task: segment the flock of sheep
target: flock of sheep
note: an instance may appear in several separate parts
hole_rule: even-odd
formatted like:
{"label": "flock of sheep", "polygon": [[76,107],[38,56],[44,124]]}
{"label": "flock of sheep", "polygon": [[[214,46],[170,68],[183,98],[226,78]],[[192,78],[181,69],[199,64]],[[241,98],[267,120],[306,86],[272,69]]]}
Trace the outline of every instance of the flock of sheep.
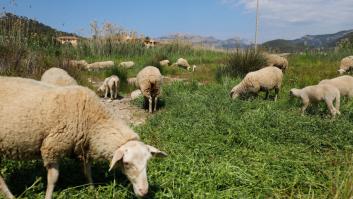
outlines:
{"label": "flock of sheep", "polygon": [[[307,107],[312,103],[317,103],[321,101],[325,102],[330,112],[333,117],[340,114],[339,107],[340,109],[340,97],[342,96],[353,97],[353,77],[348,75],[344,75],[331,79],[327,79],[320,81],[318,85],[313,85],[300,89],[294,88],[290,90],[290,95],[296,97],[301,98],[303,105],[301,110],[303,116]],[[252,93],[256,94],[260,91],[265,91],[267,99],[270,90],[275,90],[275,101],[277,100],[277,96],[281,87],[284,72],[288,66],[288,61],[283,57],[273,54],[264,54],[267,60],[268,66],[256,71],[248,73],[240,83],[233,87],[229,95],[234,99],[245,93]],[[338,72],[342,74],[349,71],[353,68],[353,56],[342,58],[340,68]],[[333,104],[335,101],[335,107]]]}
{"label": "flock of sheep", "polygon": [[[51,68],[42,75],[41,81],[15,77],[0,77],[0,152],[2,158],[23,160],[30,159],[42,159],[47,171],[47,188],[45,198],[50,199],[59,175],[59,162],[64,157],[69,157],[73,155],[82,161],[84,173],[89,183],[93,183],[91,173],[91,164],[93,160],[105,160],[110,161],[109,170],[119,167],[133,185],[134,194],[143,197],[148,193],[148,185],[146,168],[148,160],[153,156],[163,157],[167,154],[152,146],[143,143],[136,133],[104,106],[97,95],[89,89],[78,85],[75,79],[70,76],[66,71],[58,68]],[[288,66],[288,61],[281,56],[267,54],[267,58],[269,66],[247,74],[243,80],[231,90],[230,95],[234,99],[245,93],[257,93],[265,90],[267,99],[269,91],[274,89],[276,93],[275,100],[281,87],[284,72]],[[325,101],[332,115],[340,114],[339,110],[340,96],[353,96],[353,76],[341,76],[330,80],[322,80],[318,85],[310,86],[300,89],[291,89],[290,93],[294,96],[300,97],[303,101],[302,113],[311,102]],[[162,76],[158,68],[151,66],[145,66],[132,81],[141,91],[149,105],[149,112],[156,111],[158,98],[160,94],[162,82]],[[103,93],[106,98],[109,93],[112,98],[117,98],[119,91],[119,77],[111,76],[106,79],[98,91]],[[353,67],[353,56],[343,59],[340,71],[347,71]],[[2,177],[0,175],[0,187],[3,194],[8,198],[14,198]],[[178,59],[174,65],[178,65],[194,70],[196,66],[190,66],[185,59]],[[124,67],[132,67],[134,62],[125,62]],[[169,65],[169,60],[162,60],[160,65]],[[83,61],[79,61],[82,65],[88,64]],[[105,64],[93,64],[100,67]],[[336,105],[332,106],[335,99]],[[108,65],[112,63],[104,62]]]}

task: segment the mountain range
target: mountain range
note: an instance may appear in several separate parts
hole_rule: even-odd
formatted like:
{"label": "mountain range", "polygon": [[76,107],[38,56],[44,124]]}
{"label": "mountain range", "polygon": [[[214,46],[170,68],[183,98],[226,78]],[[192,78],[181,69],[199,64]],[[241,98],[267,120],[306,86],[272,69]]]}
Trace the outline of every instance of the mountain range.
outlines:
{"label": "mountain range", "polygon": [[347,30],[338,32],[333,34],[311,35],[306,35],[298,39],[289,40],[279,39],[268,41],[262,44],[262,47],[269,49],[288,52],[293,51],[298,51],[308,49],[319,48],[321,49],[334,48],[340,41],[348,39],[348,40],[353,41],[353,29],[351,30]]}

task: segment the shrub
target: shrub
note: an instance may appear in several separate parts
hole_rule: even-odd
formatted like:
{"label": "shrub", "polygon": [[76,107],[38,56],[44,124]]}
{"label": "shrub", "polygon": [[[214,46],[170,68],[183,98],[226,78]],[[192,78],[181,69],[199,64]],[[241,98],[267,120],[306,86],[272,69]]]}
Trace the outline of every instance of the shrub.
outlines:
{"label": "shrub", "polygon": [[239,76],[243,76],[249,72],[254,71],[260,69],[264,66],[266,65],[266,60],[264,56],[259,52],[255,52],[255,51],[251,49],[246,49],[248,50],[238,50],[235,52],[230,54],[228,57],[224,66],[218,68],[216,74],[216,78],[219,80],[221,77],[226,76],[234,77]]}
{"label": "shrub", "polygon": [[145,66],[153,66],[157,67],[160,70],[161,74],[164,74],[164,67],[160,65],[159,61],[160,62],[162,60],[168,59],[168,57],[162,52],[157,52],[157,53],[153,55],[150,59],[146,61]]}

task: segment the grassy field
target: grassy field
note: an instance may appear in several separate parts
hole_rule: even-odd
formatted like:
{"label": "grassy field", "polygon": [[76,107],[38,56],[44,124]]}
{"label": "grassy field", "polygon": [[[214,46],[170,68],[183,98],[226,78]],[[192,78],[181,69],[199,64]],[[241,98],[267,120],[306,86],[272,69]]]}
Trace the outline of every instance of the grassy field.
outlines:
{"label": "grassy field", "polygon": [[[222,63],[216,56],[193,74],[183,71],[176,71],[174,75],[188,77],[189,81],[164,86],[162,99],[165,105],[143,125],[135,129],[145,142],[156,146],[170,154],[166,159],[154,159],[150,161],[148,171],[150,187],[150,198],[349,198],[353,196],[353,101],[346,99],[342,100],[341,111],[342,115],[335,119],[331,118],[323,104],[310,107],[305,116],[301,116],[299,110],[301,105],[299,100],[288,98],[290,88],[316,84],[320,79],[335,77],[339,59],[342,54],[327,56],[312,54],[292,55],[289,59],[290,67],[286,73],[279,101],[263,100],[264,95],[255,98],[232,101],[229,96],[230,90],[241,78],[225,78],[218,82],[214,80],[216,66]],[[61,174],[55,192],[55,198],[134,198],[131,184],[119,171],[108,173],[108,163],[96,162],[93,168],[93,176],[96,186],[93,190],[85,185],[85,180],[78,161],[66,160],[61,164]],[[1,165],[1,171],[13,192],[21,198],[43,198],[46,186],[46,172],[40,161],[23,162],[3,161]],[[135,105],[140,106],[142,100],[136,100]]]}

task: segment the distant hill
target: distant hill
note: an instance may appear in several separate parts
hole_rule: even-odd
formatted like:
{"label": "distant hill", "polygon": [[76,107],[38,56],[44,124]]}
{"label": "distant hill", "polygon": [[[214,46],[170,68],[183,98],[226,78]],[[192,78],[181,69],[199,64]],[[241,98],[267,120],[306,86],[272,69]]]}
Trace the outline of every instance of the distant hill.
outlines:
{"label": "distant hill", "polygon": [[172,35],[155,38],[158,40],[164,41],[181,40],[189,42],[194,45],[198,46],[202,46],[212,48],[224,49],[245,48],[249,47],[251,43],[246,40],[239,38],[232,38],[224,40],[218,39],[214,37],[211,36],[207,37],[198,35],[182,34],[172,34]]}
{"label": "distant hill", "polygon": [[266,48],[266,49],[282,51],[288,52],[299,51],[307,49],[322,48],[332,48],[336,46],[337,42],[345,38],[353,37],[353,30],[347,30],[345,31],[341,31],[333,34],[313,35],[307,35],[300,38],[299,39],[289,40],[278,39],[266,42],[262,44],[262,47]]}
{"label": "distant hill", "polygon": [[44,38],[51,39],[54,37],[66,35],[64,36],[78,36],[72,33],[68,33],[61,31],[59,31],[51,27],[32,19],[26,18],[28,17],[18,16],[11,13],[4,13],[0,18],[0,35],[11,35],[11,33],[20,34],[28,38],[35,37],[33,36],[39,37],[37,36]]}

